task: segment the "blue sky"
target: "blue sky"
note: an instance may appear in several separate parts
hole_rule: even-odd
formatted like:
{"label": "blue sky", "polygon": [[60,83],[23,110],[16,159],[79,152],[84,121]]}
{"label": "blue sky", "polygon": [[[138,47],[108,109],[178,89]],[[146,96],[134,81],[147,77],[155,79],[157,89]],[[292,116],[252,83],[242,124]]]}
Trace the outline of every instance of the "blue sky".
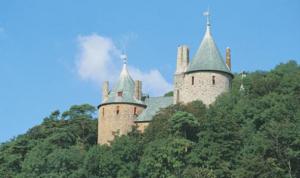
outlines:
{"label": "blue sky", "polygon": [[205,19],[202,15],[209,5],[212,16],[212,33],[223,56],[227,46],[231,47],[232,53],[232,66],[234,72],[261,70],[268,70],[280,63],[293,59],[300,63],[300,0],[253,0],[249,1],[231,0],[222,1],[212,0],[191,0],[187,1],[177,0],[155,0],[147,1],[129,0],[123,1],[107,0],[47,0],[43,1],[35,0],[0,0],[0,142],[4,142],[42,122],[43,118],[56,109],[65,110],[74,104],[88,103],[96,106],[101,101],[101,82],[107,78],[114,80],[118,74],[121,62],[117,57],[121,50],[125,50],[128,55],[131,72],[138,78],[143,79],[148,92],[154,95],[158,95],[169,89],[171,85],[176,61],[176,52],[178,44],[187,44],[190,48],[192,57],[202,38],[205,28]]}

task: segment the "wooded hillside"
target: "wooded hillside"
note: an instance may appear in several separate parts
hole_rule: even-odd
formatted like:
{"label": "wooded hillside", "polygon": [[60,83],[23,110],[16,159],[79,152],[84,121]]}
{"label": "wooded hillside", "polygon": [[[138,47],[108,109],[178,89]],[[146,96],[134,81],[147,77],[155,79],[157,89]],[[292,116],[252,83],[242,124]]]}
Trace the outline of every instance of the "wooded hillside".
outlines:
{"label": "wooded hillside", "polygon": [[95,106],[86,105],[73,106],[67,111],[63,112],[55,111],[45,118],[41,124],[32,128],[28,132],[2,144],[0,148],[0,178],[63,178],[130,177],[154,177],[219,178],[300,178],[300,67],[294,60],[285,64],[281,64],[269,72],[250,72],[243,80],[245,90],[239,91],[242,80],[240,75],[235,75],[231,92],[220,96],[212,106],[207,108],[199,101],[193,102],[186,105],[174,105],[160,111],[142,135],[135,128],[129,135],[117,137],[109,146],[100,146],[96,144],[97,136],[97,123]]}

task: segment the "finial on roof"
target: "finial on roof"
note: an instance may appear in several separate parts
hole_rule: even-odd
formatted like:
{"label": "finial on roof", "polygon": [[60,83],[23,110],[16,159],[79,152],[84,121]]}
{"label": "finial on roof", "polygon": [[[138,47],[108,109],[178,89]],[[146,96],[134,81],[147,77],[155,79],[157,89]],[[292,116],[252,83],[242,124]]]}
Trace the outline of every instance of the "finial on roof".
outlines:
{"label": "finial on roof", "polygon": [[123,67],[120,75],[122,76],[120,77],[124,76],[122,77],[126,76],[130,76],[129,75],[127,68],[127,55],[124,53],[123,52],[120,56],[120,57],[123,61]]}
{"label": "finial on roof", "polygon": [[127,64],[127,55],[124,53],[122,53],[120,57],[123,61],[123,64]]}
{"label": "finial on roof", "polygon": [[208,10],[203,13],[204,16],[206,16],[207,24],[206,23],[207,27],[207,30],[210,30],[210,25],[211,27],[210,20],[210,11],[208,7]]}

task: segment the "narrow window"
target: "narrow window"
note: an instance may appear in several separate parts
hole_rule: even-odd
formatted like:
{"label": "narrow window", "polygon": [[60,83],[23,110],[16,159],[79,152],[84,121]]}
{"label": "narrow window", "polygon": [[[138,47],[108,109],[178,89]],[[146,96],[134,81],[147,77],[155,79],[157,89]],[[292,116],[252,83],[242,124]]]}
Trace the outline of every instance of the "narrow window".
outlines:
{"label": "narrow window", "polygon": [[120,111],[120,109],[118,105],[116,109],[116,114],[118,115]]}
{"label": "narrow window", "polygon": [[137,109],[138,108],[134,107],[134,115],[137,115]]}
{"label": "narrow window", "polygon": [[179,98],[180,100],[179,95],[179,90],[177,90],[176,93],[176,103],[179,103]]}
{"label": "narrow window", "polygon": [[215,85],[215,76],[212,76],[212,84]]}
{"label": "narrow window", "polygon": [[192,85],[194,85],[194,76],[192,76]]}
{"label": "narrow window", "polygon": [[116,93],[118,94],[117,95],[121,97],[122,97],[123,93],[124,92],[120,91]]}
{"label": "narrow window", "polygon": [[104,116],[104,111],[105,111],[103,107],[102,109],[102,116]]}

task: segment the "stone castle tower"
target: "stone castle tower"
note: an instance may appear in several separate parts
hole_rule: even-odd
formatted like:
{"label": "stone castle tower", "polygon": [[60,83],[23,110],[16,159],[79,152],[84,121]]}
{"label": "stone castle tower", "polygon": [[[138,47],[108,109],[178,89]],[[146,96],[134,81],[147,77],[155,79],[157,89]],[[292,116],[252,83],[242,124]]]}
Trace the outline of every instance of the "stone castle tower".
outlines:
{"label": "stone castle tower", "polygon": [[227,91],[231,88],[231,82],[233,78],[231,71],[231,57],[229,48],[226,49],[226,64],[224,61],[211,34],[211,27],[209,21],[209,14],[207,14],[207,22],[205,35],[198,49],[191,62],[189,60],[189,48],[185,45],[178,46],[177,57],[177,63],[174,78],[174,91],[173,96],[151,97],[147,95],[142,95],[142,82],[138,80],[134,81],[127,70],[127,57],[123,55],[124,64],[118,82],[110,92],[108,81],[104,82],[102,92],[102,102],[99,106],[98,133],[98,144],[107,144],[114,139],[115,135],[121,135],[126,134],[131,131],[132,126],[136,126],[142,132],[148,125],[159,110],[173,104],[182,103],[186,103],[197,100],[201,100],[204,104],[209,105],[213,103],[219,95]]}
{"label": "stone castle tower", "polygon": [[228,47],[226,50],[226,65],[220,53],[213,38],[211,32],[211,26],[209,20],[209,14],[207,14],[207,20],[206,31],[203,39],[196,53],[191,62],[189,62],[189,49],[186,45],[182,45],[178,47],[177,56],[177,63],[176,70],[174,76],[174,97],[173,102],[174,104],[181,103],[186,103],[197,100],[201,100],[204,104],[208,105],[213,103],[218,96],[224,92],[228,91],[231,87],[231,83],[233,76],[231,72],[231,61],[230,50]]}
{"label": "stone castle tower", "polygon": [[137,117],[146,107],[141,100],[142,94],[142,85],[141,81],[134,81],[129,74],[127,68],[126,59],[124,59],[123,69],[122,70],[118,81],[116,85],[112,91],[109,91],[109,85],[108,81],[104,82],[102,92],[102,98],[103,100],[101,105],[99,105],[98,139],[98,144],[105,144],[112,140],[115,135],[122,135],[127,133],[131,130],[135,120]]}

